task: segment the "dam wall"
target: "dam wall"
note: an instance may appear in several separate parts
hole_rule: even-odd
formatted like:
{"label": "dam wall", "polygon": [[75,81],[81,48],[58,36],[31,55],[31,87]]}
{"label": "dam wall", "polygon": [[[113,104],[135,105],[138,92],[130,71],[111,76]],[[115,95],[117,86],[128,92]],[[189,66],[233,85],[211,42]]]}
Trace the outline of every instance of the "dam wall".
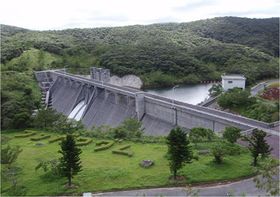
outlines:
{"label": "dam wall", "polygon": [[46,83],[51,83],[48,91],[52,101],[52,107],[56,110],[68,116],[73,110],[77,106],[82,102],[83,109],[80,113],[79,117],[83,124],[88,128],[97,127],[103,125],[108,125],[114,127],[119,126],[126,118],[135,118],[142,122],[144,128],[144,132],[149,135],[167,135],[171,129],[177,126],[183,127],[189,129],[195,127],[203,127],[208,128],[216,132],[221,132],[226,126],[234,126],[244,130],[257,127],[264,128],[269,128],[269,124],[217,110],[212,109],[205,107],[188,104],[148,93],[135,89],[124,87],[115,86],[100,80],[90,79],[70,74],[60,70],[39,71],[34,74],[40,85]]}

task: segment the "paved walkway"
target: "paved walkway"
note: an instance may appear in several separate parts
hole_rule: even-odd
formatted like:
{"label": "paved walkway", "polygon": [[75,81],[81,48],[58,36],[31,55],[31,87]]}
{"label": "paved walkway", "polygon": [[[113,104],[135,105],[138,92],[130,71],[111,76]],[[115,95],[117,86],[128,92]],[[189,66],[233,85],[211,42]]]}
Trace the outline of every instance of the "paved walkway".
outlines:
{"label": "paved walkway", "polygon": [[113,192],[99,193],[91,194],[94,196],[188,196],[192,195],[193,196],[195,192],[199,192],[196,194],[199,196],[241,196],[245,194],[247,196],[263,196],[267,195],[265,191],[257,189],[254,182],[253,183],[253,178],[249,178],[251,179],[248,179],[232,183],[205,187],[192,187],[192,192],[185,187],[166,188],[146,189],[126,191],[119,191]]}
{"label": "paved walkway", "polygon": [[279,82],[279,79],[273,79],[271,80],[270,80],[263,82],[260,83],[251,88],[251,94],[252,96],[256,96],[260,91],[265,90],[263,89],[273,83],[278,82]]}

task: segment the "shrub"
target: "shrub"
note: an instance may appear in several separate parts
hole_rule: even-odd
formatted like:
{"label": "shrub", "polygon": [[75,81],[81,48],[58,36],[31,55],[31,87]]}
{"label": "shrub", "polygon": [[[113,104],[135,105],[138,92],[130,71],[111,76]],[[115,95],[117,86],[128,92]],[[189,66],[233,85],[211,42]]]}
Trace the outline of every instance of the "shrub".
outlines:
{"label": "shrub", "polygon": [[113,137],[119,139],[123,139],[140,138],[143,134],[142,123],[136,120],[137,119],[128,118],[118,127],[113,130]]}
{"label": "shrub", "polygon": [[226,154],[231,155],[240,155],[242,150],[240,146],[239,145],[226,142],[226,143],[223,144],[223,146],[225,150]]}
{"label": "shrub", "polygon": [[63,140],[66,138],[63,136],[59,136],[61,137],[57,137],[53,139],[51,139],[50,138],[49,143],[51,143]]}
{"label": "shrub", "polygon": [[52,136],[49,135],[41,134],[40,136],[31,138],[30,140],[35,141],[37,141],[49,138]]}
{"label": "shrub", "polygon": [[223,159],[224,155],[225,157],[226,151],[226,150],[223,143],[218,143],[214,145],[211,149],[211,151],[214,157],[214,161],[219,164],[222,163]]}
{"label": "shrub", "polygon": [[75,144],[78,146],[84,146],[89,144],[92,143],[93,140],[92,139],[82,138],[82,141],[80,141],[77,143]]}
{"label": "shrub", "polygon": [[7,144],[8,142],[9,140],[10,142],[11,138],[3,135],[1,137],[1,145]]}
{"label": "shrub", "polygon": [[241,136],[241,132],[240,134],[241,130],[239,128],[231,127],[226,127],[224,132],[223,134],[223,138],[227,140],[227,141],[231,143],[235,143]]}
{"label": "shrub", "polygon": [[133,156],[133,152],[129,151],[121,150],[113,150],[112,153],[115,154],[125,155],[131,157]]}
{"label": "shrub", "polygon": [[114,145],[114,142],[109,142],[111,143],[108,143],[102,146],[95,148],[94,151],[99,151],[108,149]]}
{"label": "shrub", "polygon": [[131,145],[125,145],[121,147],[120,146],[119,150],[123,150],[127,149],[131,147]]}
{"label": "shrub", "polygon": [[15,162],[18,156],[22,151],[22,150],[19,146],[13,147],[13,148],[8,145],[8,146],[4,148],[2,146],[1,151],[1,164],[6,164],[10,165]]}
{"label": "shrub", "polygon": [[42,160],[40,160],[38,164],[35,168],[36,172],[39,169],[43,169],[44,172],[46,172],[50,170],[50,172],[54,175],[58,176],[60,175],[59,166],[59,160],[55,159],[51,159],[53,160],[46,160],[48,161]]}
{"label": "shrub", "polygon": [[211,141],[214,137],[214,132],[210,129],[203,128],[197,127],[199,128],[192,128],[189,133],[189,138],[191,142],[195,143],[207,141]]}

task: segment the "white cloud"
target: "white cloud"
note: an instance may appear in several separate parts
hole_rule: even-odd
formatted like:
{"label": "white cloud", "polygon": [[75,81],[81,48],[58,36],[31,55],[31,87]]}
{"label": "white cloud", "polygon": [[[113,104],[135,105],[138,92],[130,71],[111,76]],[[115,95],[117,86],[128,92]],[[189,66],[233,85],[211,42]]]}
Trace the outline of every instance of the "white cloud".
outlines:
{"label": "white cloud", "polygon": [[210,18],[218,16],[230,16],[253,17],[258,18],[279,16],[280,4],[278,0],[214,0],[77,0],[19,0],[7,0],[1,2],[0,19],[0,24],[6,24],[38,30],[86,27],[118,26],[138,24],[146,24],[162,22],[186,22],[201,19]]}

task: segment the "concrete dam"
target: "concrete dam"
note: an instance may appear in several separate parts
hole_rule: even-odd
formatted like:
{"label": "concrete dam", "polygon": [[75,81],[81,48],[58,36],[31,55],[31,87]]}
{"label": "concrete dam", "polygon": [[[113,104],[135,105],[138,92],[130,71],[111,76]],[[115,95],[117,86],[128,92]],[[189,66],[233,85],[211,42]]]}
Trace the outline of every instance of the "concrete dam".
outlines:
{"label": "concrete dam", "polygon": [[189,129],[195,127],[203,127],[211,129],[216,132],[221,132],[226,126],[234,126],[244,130],[249,130],[253,128],[260,128],[264,130],[270,130],[270,124],[262,122],[225,112],[200,106],[188,104],[152,94],[132,88],[116,86],[109,83],[110,73],[107,69],[91,68],[91,79],[68,73],[62,70],[50,70],[35,72],[35,76],[41,88],[44,92],[44,101],[46,105],[67,116],[81,121],[87,128],[97,127],[103,125],[108,125],[112,127],[116,127],[128,118],[134,118],[142,122],[145,134],[150,135],[167,135],[171,129],[177,126]]}

